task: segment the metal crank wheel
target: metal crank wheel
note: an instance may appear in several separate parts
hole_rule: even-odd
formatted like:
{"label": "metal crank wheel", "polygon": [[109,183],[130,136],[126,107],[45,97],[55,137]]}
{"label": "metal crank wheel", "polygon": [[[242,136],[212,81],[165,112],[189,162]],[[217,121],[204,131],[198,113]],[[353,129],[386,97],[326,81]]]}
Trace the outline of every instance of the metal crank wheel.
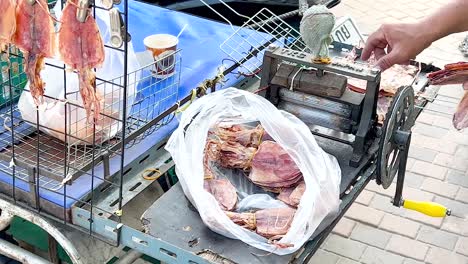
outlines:
{"label": "metal crank wheel", "polygon": [[409,138],[405,136],[410,130],[413,124],[414,104],[414,89],[410,86],[403,86],[405,87],[400,87],[395,95],[386,115],[384,123],[381,132],[378,156],[377,157],[377,173],[376,179],[378,184],[381,184],[384,189],[387,189],[392,183],[399,169],[400,163],[404,162],[406,165],[407,154],[409,143]]}

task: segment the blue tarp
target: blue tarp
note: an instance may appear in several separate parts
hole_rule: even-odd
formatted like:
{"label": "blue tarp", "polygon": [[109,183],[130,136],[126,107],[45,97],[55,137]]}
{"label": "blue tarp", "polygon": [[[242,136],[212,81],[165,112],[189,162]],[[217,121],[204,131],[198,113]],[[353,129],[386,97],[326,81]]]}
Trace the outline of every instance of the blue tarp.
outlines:
{"label": "blue tarp", "polygon": [[[178,96],[165,101],[161,106],[167,108],[190,93],[192,89],[197,87],[203,80],[214,77],[217,73],[217,69],[221,64],[222,60],[228,56],[218,47],[234,32],[233,28],[229,25],[158,7],[130,0],[129,5],[129,30],[136,53],[144,51],[143,39],[150,34],[166,33],[177,35],[185,24],[190,25],[180,37],[178,46],[182,53],[182,64]],[[83,175],[73,182],[72,186],[67,186],[67,195],[74,199],[67,198],[65,205],[63,194],[51,192],[40,188],[40,197],[60,206],[70,207],[88,193],[91,189],[91,176]],[[175,118],[169,124],[161,128],[147,137],[139,143],[126,150],[125,157],[125,165],[145,152],[155,144],[170,135],[179,124]],[[110,169],[111,175],[120,169],[120,156],[110,159]],[[12,177],[0,171],[0,180],[12,185]],[[94,173],[96,177],[103,178],[104,172],[102,164],[95,168]],[[29,192],[29,187],[27,183],[17,180],[16,187]],[[7,136],[11,134],[1,127],[0,134]],[[94,189],[103,182],[95,178],[94,183]],[[235,80],[232,75],[225,87],[233,84]],[[140,83],[140,87],[148,84]],[[63,193],[63,188],[57,192]],[[146,104],[151,102],[138,102]]]}

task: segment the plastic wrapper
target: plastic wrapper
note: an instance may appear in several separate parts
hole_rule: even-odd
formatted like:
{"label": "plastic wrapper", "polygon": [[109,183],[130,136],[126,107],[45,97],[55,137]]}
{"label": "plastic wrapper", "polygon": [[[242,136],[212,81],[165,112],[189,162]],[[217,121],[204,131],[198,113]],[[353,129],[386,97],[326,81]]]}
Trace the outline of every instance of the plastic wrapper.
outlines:
{"label": "plastic wrapper", "polygon": [[[195,101],[181,114],[179,126],[171,136],[166,146],[175,163],[177,175],[186,196],[197,209],[203,222],[212,230],[227,237],[240,240],[256,248],[280,255],[289,254],[299,249],[318,229],[324,219],[330,220],[339,211],[341,171],[336,158],[323,151],[306,125],[292,114],[279,110],[264,98],[249,92],[232,88],[228,88],[205,96]],[[241,123],[252,126],[259,124],[265,129],[264,140],[271,139],[282,147],[296,164],[302,174],[306,187],[288,230],[276,243],[259,234],[266,231],[257,227],[257,231],[238,225],[222,210],[214,196],[204,189],[205,174],[204,163],[204,152],[210,129],[221,121],[225,122],[228,120],[234,124]],[[272,211],[293,208],[276,199],[277,193],[273,193],[252,183],[243,169],[230,169],[217,166],[211,166],[213,174],[219,179],[228,179],[237,190],[238,201],[236,207],[230,213],[250,213],[257,210],[266,209]],[[265,224],[264,214],[258,213],[256,221],[257,225]]]}
{"label": "plastic wrapper", "polygon": [[[87,121],[85,109],[76,105],[84,106],[79,91],[79,83],[77,73],[66,71],[66,101],[65,94],[64,70],[48,65],[41,71],[41,76],[45,84],[45,92],[44,103],[37,108],[29,92],[23,92],[18,103],[18,107],[23,119],[33,124],[37,124],[37,109],[39,110],[39,128],[42,132],[66,142],[71,145],[92,145],[94,136],[96,145],[114,137],[122,128],[121,120],[123,113],[123,99],[127,100],[127,112],[129,112],[135,96],[137,83],[130,80],[140,80],[139,73],[129,78],[126,96],[122,87],[123,81],[124,53],[118,50],[105,48],[105,61],[101,68],[96,69],[96,89],[102,99],[101,115],[96,125],[94,134],[93,125]],[[110,45],[110,19],[107,10],[96,10],[96,20],[103,39],[104,43]],[[131,42],[128,45],[128,74],[137,71],[140,66]],[[63,62],[55,58],[53,59],[45,59],[46,63],[59,67],[63,67]],[[61,14],[61,5],[57,4],[53,10],[58,19]],[[29,82],[25,85],[25,90],[29,90]],[[107,81],[112,83],[104,83],[98,79]],[[65,102],[69,102],[65,111]],[[67,139],[64,138],[67,133]]]}

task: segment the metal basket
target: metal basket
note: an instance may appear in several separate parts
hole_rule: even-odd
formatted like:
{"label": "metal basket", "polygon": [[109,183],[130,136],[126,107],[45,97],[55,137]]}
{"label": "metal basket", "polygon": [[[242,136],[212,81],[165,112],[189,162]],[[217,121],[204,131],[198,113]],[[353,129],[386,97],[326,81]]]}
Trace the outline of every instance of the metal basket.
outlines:
{"label": "metal basket", "polygon": [[[158,116],[178,101],[181,56],[179,50],[174,52],[173,75],[164,77],[154,77],[154,70],[157,65],[168,60],[169,55],[127,74],[127,87],[134,86],[136,90],[135,97],[124,96],[123,89],[124,76],[110,80],[97,80],[97,88],[104,91],[103,98],[112,96],[112,101],[105,103],[99,118],[103,125],[99,127],[95,126],[78,128],[79,124],[85,124],[86,119],[75,119],[75,122],[70,122],[72,116],[85,109],[77,101],[80,93],[67,94],[67,101],[60,98],[46,98],[55,103],[55,107],[60,107],[66,114],[65,131],[57,131],[49,127],[39,126],[39,122],[31,123],[23,119],[15,101],[7,101],[5,106],[0,109],[0,124],[4,125],[0,130],[0,171],[11,175],[12,182],[21,181],[30,185],[30,194],[37,197],[39,192],[44,190],[66,196],[63,189],[65,184],[71,185],[79,177],[85,175],[96,179],[96,183],[105,183],[117,186],[119,184],[110,179],[109,160],[113,157],[118,156],[123,159],[121,151],[123,141],[122,126],[126,126],[125,143],[125,148],[130,148],[136,143],[168,123],[174,118],[173,114],[158,120]],[[9,72],[11,77],[8,83],[13,89],[19,89],[18,85],[25,86],[23,82],[15,83],[22,73]],[[104,141],[97,140],[106,136],[111,130],[118,131],[114,137]],[[95,169],[101,163],[105,169],[103,175],[95,174]],[[125,121],[122,117],[124,100],[127,100],[127,116]],[[44,128],[50,130],[58,136],[49,135],[43,132]],[[88,186],[91,190],[96,186]],[[30,93],[27,89],[23,93]]]}
{"label": "metal basket", "polygon": [[220,46],[220,49],[244,71],[242,75],[254,76],[260,79],[260,68],[263,62],[263,54],[267,47],[271,45],[279,46],[298,51],[304,51],[306,47],[301,38],[298,30],[284,21],[284,18],[295,15],[298,12],[291,12],[279,16],[275,14],[267,8],[263,8],[253,16],[249,17],[241,14],[228,5],[222,0],[217,0],[237,15],[246,19],[245,23],[240,27],[234,27],[230,21],[206,3],[207,7],[211,9],[232,26],[233,32]]}

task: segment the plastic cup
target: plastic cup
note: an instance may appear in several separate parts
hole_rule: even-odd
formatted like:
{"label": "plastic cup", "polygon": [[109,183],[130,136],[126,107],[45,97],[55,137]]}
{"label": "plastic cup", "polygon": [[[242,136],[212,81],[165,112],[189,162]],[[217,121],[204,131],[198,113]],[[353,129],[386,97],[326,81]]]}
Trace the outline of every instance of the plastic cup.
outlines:
{"label": "plastic cup", "polygon": [[178,43],[178,37],[168,34],[156,34],[148,36],[144,40],[144,44],[146,48],[152,55],[155,63],[151,68],[152,74],[157,78],[164,79],[174,75],[175,71],[175,67],[176,61],[175,53]]}

